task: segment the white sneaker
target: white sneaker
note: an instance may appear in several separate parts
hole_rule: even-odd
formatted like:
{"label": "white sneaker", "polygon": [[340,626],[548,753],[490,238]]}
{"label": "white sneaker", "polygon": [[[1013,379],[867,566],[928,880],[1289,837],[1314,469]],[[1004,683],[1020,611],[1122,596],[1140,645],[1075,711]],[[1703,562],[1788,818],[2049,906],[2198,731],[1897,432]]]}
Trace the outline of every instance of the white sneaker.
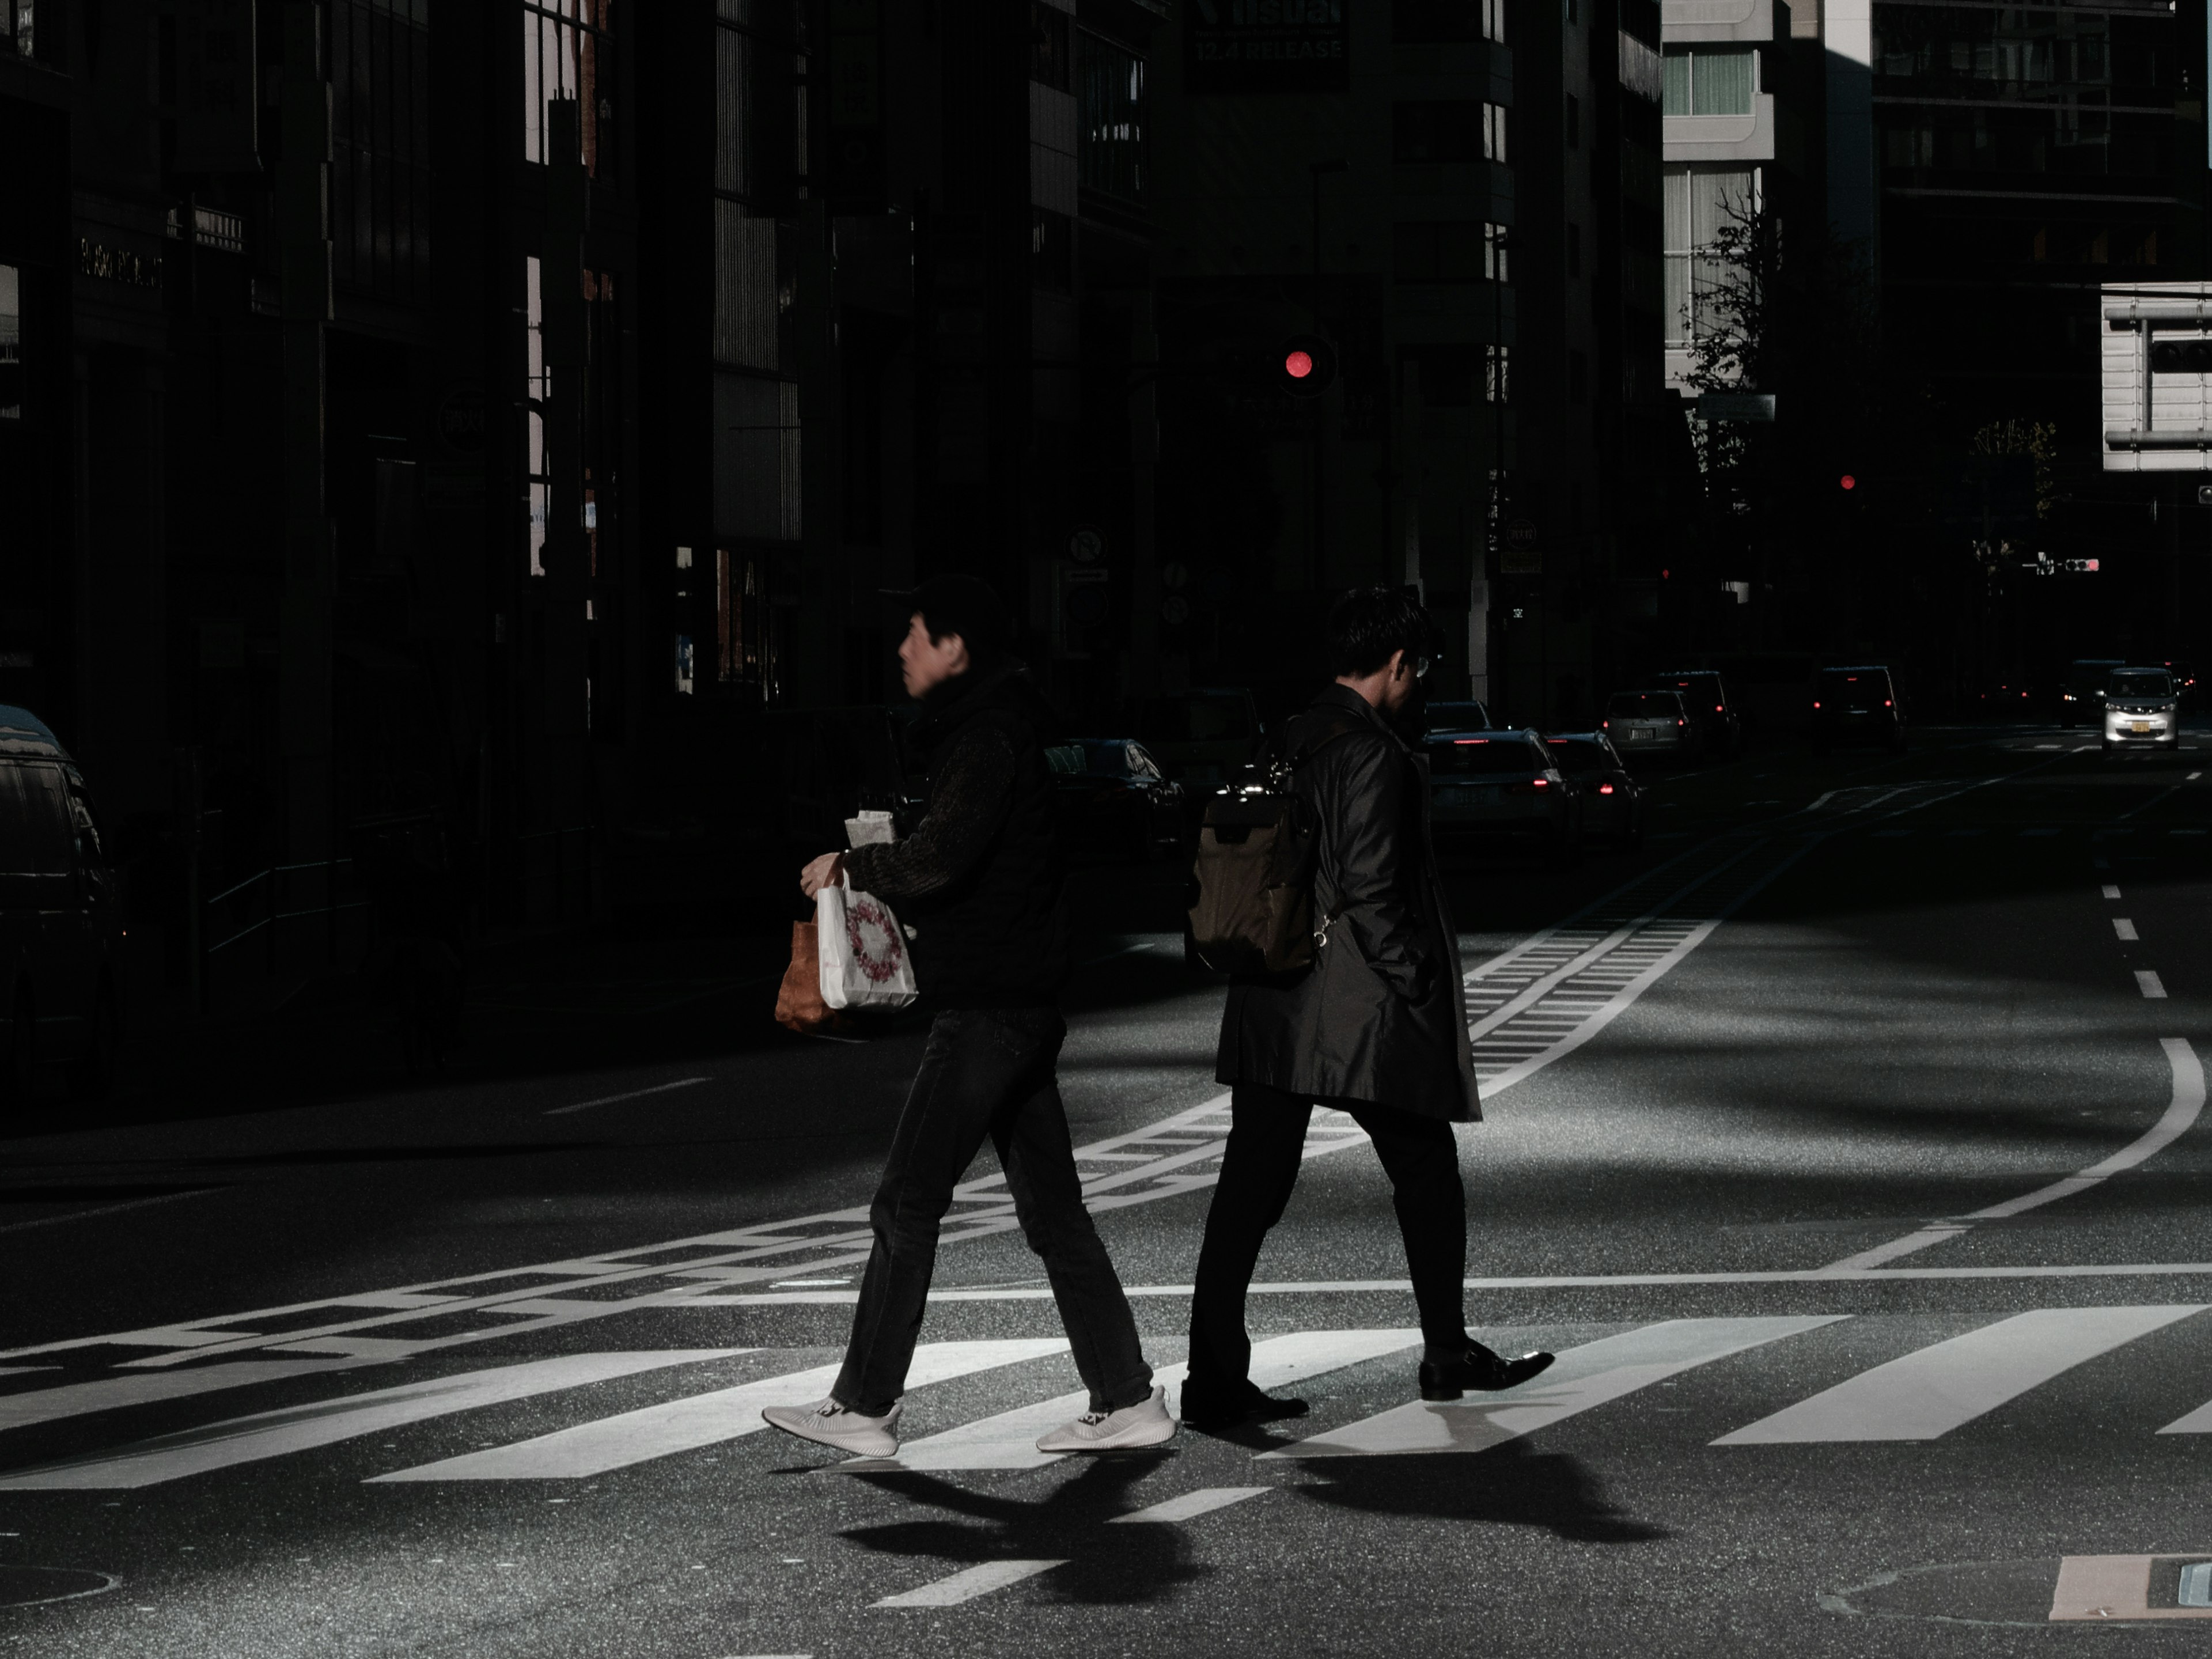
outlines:
{"label": "white sneaker", "polygon": [[869,1457],[895,1457],[900,1446],[896,1431],[902,1405],[895,1402],[886,1414],[873,1418],[847,1408],[832,1398],[828,1397],[810,1407],[773,1407],[763,1408],[761,1415],[766,1423],[798,1437],[826,1445],[854,1455]]}
{"label": "white sneaker", "polygon": [[1090,1412],[1043,1437],[1036,1443],[1038,1451],[1045,1453],[1091,1453],[1155,1446],[1170,1440],[1180,1426],[1164,1406],[1165,1388],[1155,1385],[1146,1401],[1114,1412]]}

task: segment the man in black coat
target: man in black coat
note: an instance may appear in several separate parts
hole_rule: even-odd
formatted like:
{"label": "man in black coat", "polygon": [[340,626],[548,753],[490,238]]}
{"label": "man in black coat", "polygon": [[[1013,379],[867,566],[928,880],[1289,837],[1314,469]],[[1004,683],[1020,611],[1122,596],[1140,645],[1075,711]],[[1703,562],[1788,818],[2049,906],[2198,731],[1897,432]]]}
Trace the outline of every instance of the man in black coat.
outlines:
{"label": "man in black coat", "polygon": [[907,840],[821,855],[800,873],[806,896],[838,879],[890,902],[909,939],[918,986],[935,1016],[870,1214],[874,1237],[842,1369],[828,1397],[811,1406],[768,1407],[763,1419],[785,1431],[860,1456],[895,1455],[901,1401],[926,1304],[941,1221],[986,1134],[994,1140],[1024,1237],[1043,1261],[1091,1409],[1037,1442],[1043,1452],[1097,1452],[1161,1443],[1177,1428],[1145,1359],[1123,1290],[1085,1208],[1054,1067],[1066,1030],[1056,1004],[1070,966],[1049,774],[1039,735],[1044,704],[1011,648],[1011,621],[990,587],[971,576],[933,577],[913,593],[909,629],[899,653],[905,689],[924,706],[909,740],[927,768],[927,811]]}
{"label": "man in black coat", "polygon": [[1314,1102],[1347,1110],[1370,1138],[1391,1182],[1425,1341],[1418,1381],[1425,1401],[1458,1400],[1465,1390],[1507,1389],[1543,1370],[1553,1356],[1536,1352],[1508,1360],[1471,1339],[1464,1327],[1465,1202],[1452,1124],[1480,1119],[1457,945],[1430,838],[1427,764],[1392,727],[1409,710],[1435,646],[1426,615],[1401,591],[1376,588],[1347,595],[1328,619],[1328,648],[1335,682],[1288,725],[1282,741],[1319,832],[1314,903],[1318,941],[1315,965],[1292,978],[1240,976],[1231,984],[1219,1043],[1217,1079],[1232,1086],[1232,1126],[1197,1266],[1183,1420],[1199,1428],[1303,1415],[1304,1401],[1269,1397],[1251,1383],[1244,1298],[1266,1232],[1280,1218],[1296,1180]]}

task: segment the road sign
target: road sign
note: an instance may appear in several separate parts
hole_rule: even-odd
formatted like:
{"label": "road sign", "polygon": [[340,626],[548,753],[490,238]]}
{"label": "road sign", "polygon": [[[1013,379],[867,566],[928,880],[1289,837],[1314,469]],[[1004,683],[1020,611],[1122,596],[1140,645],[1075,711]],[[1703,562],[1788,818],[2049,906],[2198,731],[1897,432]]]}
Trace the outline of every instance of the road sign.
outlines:
{"label": "road sign", "polygon": [[1079,526],[1071,535],[1067,550],[1071,559],[1079,565],[1096,564],[1104,556],[1107,541],[1102,532],[1093,526]]}

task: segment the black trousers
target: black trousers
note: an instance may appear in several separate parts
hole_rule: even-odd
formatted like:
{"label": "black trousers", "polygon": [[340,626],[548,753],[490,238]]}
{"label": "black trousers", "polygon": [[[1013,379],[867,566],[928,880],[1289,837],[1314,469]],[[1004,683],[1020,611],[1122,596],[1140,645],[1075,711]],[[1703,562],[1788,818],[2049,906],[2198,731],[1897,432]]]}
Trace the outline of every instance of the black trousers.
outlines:
{"label": "black trousers", "polygon": [[845,1359],[831,1395],[849,1408],[879,1416],[902,1395],[931,1285],[940,1227],[956,1188],[988,1133],[995,1146],[1026,1243],[1042,1259],[1092,1410],[1117,1410],[1147,1399],[1152,1383],[1123,1289],[1085,1206],[1054,1070],[1066,1028],[1056,1010],[949,1010],[935,1017],[870,1214],[874,1236]]}
{"label": "black trousers", "polygon": [[[1313,1103],[1266,1085],[1238,1084],[1232,1091],[1232,1125],[1200,1255],[1192,1305],[1188,1387],[1231,1389],[1249,1376],[1251,1346],[1245,1325],[1246,1295],[1265,1236],[1282,1215],[1297,1181]],[[1445,1346],[1466,1340],[1462,1301],[1466,1263],[1465,1195],[1459,1172],[1457,1144],[1449,1122],[1380,1105],[1334,1102],[1349,1113],[1368,1134],[1389,1179],[1425,1342]]]}

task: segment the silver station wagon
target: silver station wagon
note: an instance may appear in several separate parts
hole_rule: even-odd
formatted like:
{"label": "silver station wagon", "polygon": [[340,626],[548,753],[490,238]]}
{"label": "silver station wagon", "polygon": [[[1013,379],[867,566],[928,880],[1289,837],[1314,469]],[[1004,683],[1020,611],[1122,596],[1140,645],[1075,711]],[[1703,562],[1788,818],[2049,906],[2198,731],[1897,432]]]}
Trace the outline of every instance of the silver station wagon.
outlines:
{"label": "silver station wagon", "polygon": [[1691,722],[1681,694],[1673,690],[1616,692],[1609,700],[1601,727],[1629,764],[1664,759],[1675,760],[1693,758],[1703,751],[1702,729]]}
{"label": "silver station wagon", "polygon": [[1440,733],[1429,737],[1422,746],[1430,763],[1433,833],[1440,855],[1486,842],[1509,842],[1532,846],[1558,863],[1571,861],[1580,843],[1579,802],[1536,732],[1504,728],[1475,733]]}

